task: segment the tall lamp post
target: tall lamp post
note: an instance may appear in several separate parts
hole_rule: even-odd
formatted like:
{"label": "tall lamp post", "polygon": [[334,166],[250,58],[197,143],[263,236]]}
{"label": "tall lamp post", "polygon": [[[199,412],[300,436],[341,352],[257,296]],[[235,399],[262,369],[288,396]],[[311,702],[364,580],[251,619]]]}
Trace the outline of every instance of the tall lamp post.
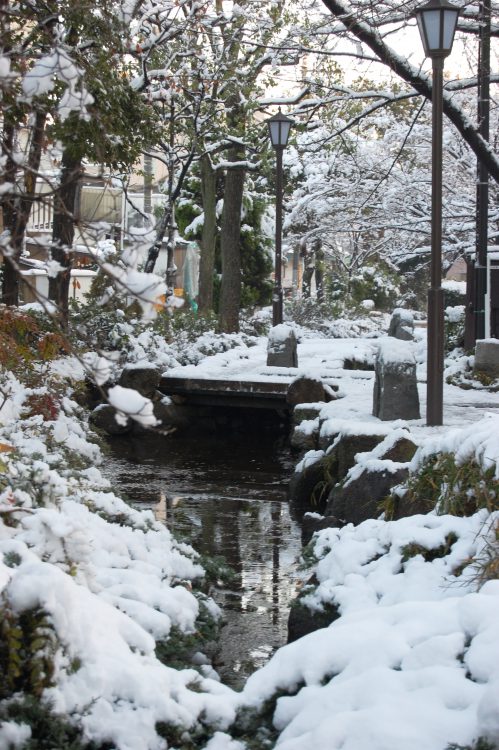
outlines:
{"label": "tall lamp post", "polygon": [[415,13],[425,53],[432,61],[433,84],[432,89],[432,205],[431,228],[431,276],[428,297],[428,339],[427,362],[427,425],[443,425],[443,379],[444,357],[444,315],[442,281],[442,136],[443,92],[443,61],[451,52],[459,11],[457,7],[444,0],[430,0],[426,4],[416,9]]}
{"label": "tall lamp post", "polygon": [[282,260],[282,215],[283,193],[283,151],[287,144],[290,130],[293,121],[282,113],[280,109],[278,113],[267,120],[271,143],[276,153],[276,211],[275,234],[275,279],[273,295],[273,326],[277,325],[283,322]]}

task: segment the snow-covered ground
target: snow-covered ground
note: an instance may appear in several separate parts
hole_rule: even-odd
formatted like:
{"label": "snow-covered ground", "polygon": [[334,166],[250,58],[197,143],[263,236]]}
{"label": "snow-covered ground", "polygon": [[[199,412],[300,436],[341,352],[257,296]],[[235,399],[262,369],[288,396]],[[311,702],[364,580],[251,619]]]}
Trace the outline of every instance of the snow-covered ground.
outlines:
{"label": "snow-covered ground", "polygon": [[[4,613],[3,633],[27,611],[41,613],[45,619],[39,647],[41,663],[52,665],[38,697],[82,729],[84,741],[108,742],[118,750],[162,750],[167,747],[231,750],[249,749],[239,717],[272,705],[273,739],[252,726],[251,748],[274,746],[284,750],[443,750],[452,743],[467,744],[482,736],[499,745],[499,581],[492,579],[479,588],[475,575],[457,575],[465,562],[484,555],[495,540],[497,517],[481,511],[470,518],[431,514],[393,521],[371,520],[358,526],[324,530],[315,536],[317,586],[309,605],[333,604],[343,615],[327,627],[278,650],[268,664],[253,675],[239,694],[221,684],[209,665],[175,670],[161,663],[157,646],[176,633],[195,633],[201,612],[215,620],[220,616],[214,603],[196,588],[203,573],[194,550],[178,543],[150,513],[134,511],[115,495],[98,470],[99,450],[89,442],[84,420],[75,404],[66,397],[55,420],[21,416],[26,390],[12,379],[2,411],[0,493],[0,596]],[[344,359],[373,360],[377,338],[327,339],[302,334],[298,347],[299,370],[267,368],[265,338],[200,360],[197,364],[169,370],[169,374],[222,379],[292,379],[304,374],[338,384],[342,397],[323,406],[323,418],[372,424],[373,372],[342,369]],[[424,330],[415,344],[423,419],[405,423],[420,447],[413,466],[430,451],[449,450],[463,459],[472,457],[499,476],[499,393],[445,386],[444,427],[426,428],[424,421],[425,393]],[[6,702],[0,701],[0,750],[23,747],[32,733],[27,724],[9,719]],[[444,548],[450,538],[454,541],[437,556],[407,553],[408,549],[429,550]],[[5,676],[17,685],[15,671]]]}

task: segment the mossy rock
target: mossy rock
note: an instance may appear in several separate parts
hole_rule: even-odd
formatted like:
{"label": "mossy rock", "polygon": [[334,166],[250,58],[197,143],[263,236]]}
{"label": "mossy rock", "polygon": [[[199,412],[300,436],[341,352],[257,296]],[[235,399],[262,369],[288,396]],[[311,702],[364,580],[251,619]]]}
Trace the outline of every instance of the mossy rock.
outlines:
{"label": "mossy rock", "polygon": [[324,457],[308,465],[302,470],[294,473],[291,478],[288,489],[288,494],[290,503],[294,509],[303,512],[310,510],[314,510],[320,513],[325,507],[327,497],[327,493],[323,493],[323,496],[315,490],[324,482],[329,462],[326,457]]}
{"label": "mossy rock", "polygon": [[338,518],[342,525],[350,523],[357,525],[368,519],[377,518],[381,515],[382,511],[380,504],[390,493],[393,487],[399,485],[407,480],[409,473],[407,467],[402,467],[392,472],[391,467],[384,470],[371,471],[365,470],[354,480],[344,486],[340,484],[333,487],[329,495],[325,514]]}
{"label": "mossy rock", "polygon": [[332,622],[340,617],[339,609],[334,605],[329,604],[321,610],[313,610],[308,607],[298,599],[291,605],[288,621],[288,644],[306,635],[322,628],[328,627]]}
{"label": "mossy rock", "polygon": [[397,463],[406,463],[411,461],[417,450],[418,446],[409,438],[402,437],[397,440],[392,447],[385,452],[382,457],[383,460],[390,460]]}

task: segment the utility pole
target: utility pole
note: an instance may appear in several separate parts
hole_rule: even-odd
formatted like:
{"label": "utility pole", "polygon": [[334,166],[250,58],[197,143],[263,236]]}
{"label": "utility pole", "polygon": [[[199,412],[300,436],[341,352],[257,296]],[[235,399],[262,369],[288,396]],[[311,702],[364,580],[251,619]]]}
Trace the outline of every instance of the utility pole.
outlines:
{"label": "utility pole", "polygon": [[[478,159],[477,171],[476,245],[474,313],[475,317],[475,340],[485,338],[485,297],[487,290],[488,209],[489,199],[489,174],[485,165]],[[491,24],[491,0],[481,0],[479,22],[480,26],[478,68],[478,100],[477,111],[479,132],[485,141],[489,142],[490,114],[490,46]]]}

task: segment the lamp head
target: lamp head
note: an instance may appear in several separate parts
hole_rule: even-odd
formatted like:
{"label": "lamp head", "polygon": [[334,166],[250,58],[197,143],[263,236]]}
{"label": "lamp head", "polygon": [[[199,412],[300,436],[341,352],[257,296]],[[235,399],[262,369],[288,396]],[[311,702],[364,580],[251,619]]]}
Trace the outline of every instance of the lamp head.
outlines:
{"label": "lamp head", "polygon": [[272,145],[276,149],[280,148],[284,149],[287,144],[290,130],[293,121],[282,113],[280,109],[278,113],[267,120],[269,131],[269,135]]}
{"label": "lamp head", "polygon": [[425,55],[433,59],[442,59],[448,56],[451,52],[460,9],[446,0],[430,0],[424,5],[416,8],[415,13],[424,49]]}

